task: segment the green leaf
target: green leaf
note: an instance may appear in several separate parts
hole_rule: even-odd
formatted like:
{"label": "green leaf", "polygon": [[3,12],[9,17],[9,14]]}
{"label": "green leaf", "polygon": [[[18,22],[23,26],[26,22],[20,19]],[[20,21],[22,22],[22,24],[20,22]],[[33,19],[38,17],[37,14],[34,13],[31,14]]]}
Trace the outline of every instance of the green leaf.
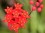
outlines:
{"label": "green leaf", "polygon": [[37,11],[33,11],[31,14],[31,33],[36,33],[36,32],[38,25],[37,15]]}
{"label": "green leaf", "polygon": [[4,18],[5,14],[2,8],[1,7],[0,5],[0,19],[2,20]]}

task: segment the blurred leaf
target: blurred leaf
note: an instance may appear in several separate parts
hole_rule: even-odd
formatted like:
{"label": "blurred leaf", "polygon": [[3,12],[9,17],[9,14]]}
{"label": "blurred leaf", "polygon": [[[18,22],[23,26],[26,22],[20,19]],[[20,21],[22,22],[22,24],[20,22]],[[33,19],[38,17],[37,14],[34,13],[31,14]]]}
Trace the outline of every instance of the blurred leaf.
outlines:
{"label": "blurred leaf", "polygon": [[36,33],[36,32],[38,25],[37,15],[37,11],[33,11],[31,14],[31,33]]}
{"label": "blurred leaf", "polygon": [[4,11],[3,10],[0,5],[0,19],[2,20],[5,15]]}
{"label": "blurred leaf", "polygon": [[30,14],[30,6],[29,1],[31,0],[16,0],[20,3],[23,4],[23,9],[27,10]]}

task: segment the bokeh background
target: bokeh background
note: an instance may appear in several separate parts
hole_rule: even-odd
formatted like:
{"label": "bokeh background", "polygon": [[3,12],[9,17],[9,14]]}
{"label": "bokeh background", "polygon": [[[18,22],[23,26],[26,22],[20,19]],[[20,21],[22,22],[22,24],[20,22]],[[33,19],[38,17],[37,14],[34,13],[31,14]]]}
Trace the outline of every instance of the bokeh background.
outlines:
{"label": "bokeh background", "polygon": [[[32,13],[30,14],[31,18],[29,18],[27,23],[25,24],[26,28],[25,29],[21,28],[19,29],[19,33],[45,33],[45,0],[42,1],[44,2],[42,2],[44,5],[44,7],[41,13],[39,13],[36,11],[31,12],[31,5],[29,3],[30,0],[0,0],[0,33],[15,33],[15,31],[10,31],[7,26],[7,23],[5,23],[2,21],[4,18],[4,17],[6,14],[4,10],[8,5],[10,7],[14,5],[14,3],[18,3],[23,4],[23,9],[27,10],[29,13]],[[35,1],[37,0],[33,0]]]}

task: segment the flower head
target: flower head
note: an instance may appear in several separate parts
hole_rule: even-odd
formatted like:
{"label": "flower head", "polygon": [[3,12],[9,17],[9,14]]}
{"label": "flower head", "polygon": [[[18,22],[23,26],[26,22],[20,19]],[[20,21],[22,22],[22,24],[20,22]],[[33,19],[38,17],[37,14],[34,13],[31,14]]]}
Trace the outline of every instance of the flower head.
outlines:
{"label": "flower head", "polygon": [[16,3],[18,4],[14,4],[14,10],[13,7],[7,7],[7,9],[5,9],[6,14],[5,18],[5,22],[9,23],[8,24],[9,29],[11,30],[15,30],[17,33],[19,28],[23,28],[26,22],[27,22],[27,18],[29,18],[30,17],[27,11],[22,9],[21,6],[22,8],[22,4]]}

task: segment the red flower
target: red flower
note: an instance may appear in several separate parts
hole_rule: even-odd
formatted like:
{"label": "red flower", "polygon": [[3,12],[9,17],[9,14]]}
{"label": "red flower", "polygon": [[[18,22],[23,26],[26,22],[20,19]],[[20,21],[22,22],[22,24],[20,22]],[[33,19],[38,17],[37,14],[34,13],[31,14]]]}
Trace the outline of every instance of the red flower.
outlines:
{"label": "red flower", "polygon": [[18,3],[13,5],[16,7],[16,9],[20,9],[23,5]]}
{"label": "red flower", "polygon": [[17,33],[19,28],[23,28],[26,22],[27,22],[27,18],[29,18],[29,15],[27,11],[22,9],[21,6],[22,8],[22,4],[16,3],[18,4],[14,4],[14,10],[13,7],[7,7],[7,9],[5,9],[6,14],[7,13],[5,17],[5,22],[8,22],[8,26],[10,30],[15,30]]}
{"label": "red flower", "polygon": [[43,3],[42,5],[41,3],[40,8],[43,9],[44,7]]}
{"label": "red flower", "polygon": [[44,1],[42,0],[37,0],[41,3]]}
{"label": "red flower", "polygon": [[32,11],[35,11],[36,10],[36,6],[32,6]]}
{"label": "red flower", "polygon": [[44,6],[43,3],[42,5],[43,0],[37,0],[36,3],[32,0],[30,0],[30,4],[34,7],[32,7],[32,11],[37,10],[39,12],[41,12]]}
{"label": "red flower", "polygon": [[36,2],[36,3],[37,8],[40,4],[39,2]]}
{"label": "red flower", "polygon": [[36,9],[39,11],[37,12],[41,12],[42,9],[40,8]]}
{"label": "red flower", "polygon": [[6,11],[4,12],[9,13],[11,14],[13,12],[12,7],[6,7],[8,8],[4,10]]}
{"label": "red flower", "polygon": [[35,3],[31,0],[30,0],[30,4],[33,5]]}

